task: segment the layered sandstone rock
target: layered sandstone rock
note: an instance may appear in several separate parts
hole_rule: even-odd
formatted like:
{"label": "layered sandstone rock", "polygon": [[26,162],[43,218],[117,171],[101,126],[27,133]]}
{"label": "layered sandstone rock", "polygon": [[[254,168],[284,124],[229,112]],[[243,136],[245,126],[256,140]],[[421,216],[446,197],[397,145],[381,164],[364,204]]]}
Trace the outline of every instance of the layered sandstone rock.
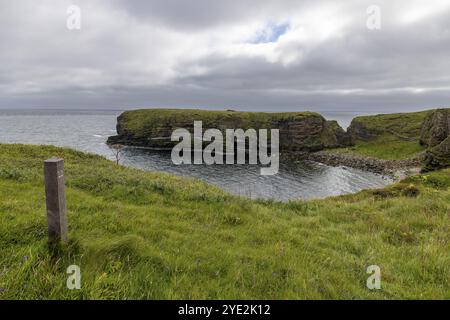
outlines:
{"label": "layered sandstone rock", "polygon": [[175,129],[182,128],[188,129],[192,134],[194,121],[202,121],[204,130],[212,128],[220,129],[224,134],[226,129],[279,129],[280,137],[280,151],[315,151],[330,147],[348,146],[350,142],[348,135],[335,121],[328,121],[317,113],[307,112],[268,113],[258,112],[215,111],[174,109],[148,109],[146,110],[127,111],[118,116],[117,131],[118,135],[108,138],[108,144],[120,144],[166,150],[170,149],[178,142],[172,142],[170,138],[172,133]]}

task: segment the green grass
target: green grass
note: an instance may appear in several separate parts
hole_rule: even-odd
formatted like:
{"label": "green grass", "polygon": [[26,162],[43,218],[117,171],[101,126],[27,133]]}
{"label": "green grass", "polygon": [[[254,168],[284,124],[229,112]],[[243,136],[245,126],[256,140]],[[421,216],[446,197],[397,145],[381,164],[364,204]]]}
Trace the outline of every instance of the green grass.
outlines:
{"label": "green grass", "polygon": [[[238,298],[255,299],[377,299],[450,298],[449,264],[450,258],[450,169],[410,178],[389,188],[327,199],[284,203],[248,200],[228,195],[218,189],[198,181],[121,167],[98,156],[54,147],[11,145],[0,145],[0,299],[119,299]],[[65,158],[70,243],[58,249],[48,250],[46,238],[46,225],[42,160],[57,155]],[[71,291],[66,288],[66,268],[72,264],[80,265],[82,274],[82,289]],[[365,285],[368,276],[364,270],[371,264],[380,265],[382,275],[381,290],[368,290]]]}
{"label": "green grass", "polygon": [[126,111],[121,114],[123,128],[132,133],[136,137],[148,137],[149,132],[165,125],[170,125],[174,123],[188,124],[193,125],[194,120],[202,120],[204,128],[241,128],[245,129],[250,128],[271,128],[272,122],[282,120],[289,120],[307,117],[312,117],[323,118],[320,114],[312,112],[284,112],[278,113],[258,112],[221,111],[193,109],[141,109],[139,110]]}
{"label": "green grass", "polygon": [[376,133],[384,134],[387,132],[392,131],[403,136],[413,138],[419,138],[422,125],[427,116],[435,110],[429,110],[417,112],[405,113],[383,114],[367,116],[359,116],[354,118],[353,121],[360,123],[366,128]]}
{"label": "green grass", "polygon": [[413,157],[427,149],[419,144],[420,133],[422,125],[425,119],[433,110],[428,110],[419,112],[390,114],[382,114],[376,115],[355,117],[352,122],[352,126],[357,125],[362,126],[366,132],[370,133],[372,138],[364,140],[360,138],[353,138],[354,146],[345,148],[333,149],[333,152],[346,153],[388,160],[399,160]]}
{"label": "green grass", "polygon": [[404,141],[391,134],[384,134],[369,141],[356,140],[354,146],[350,147],[330,149],[334,152],[341,153],[346,153],[388,160],[400,160],[416,156],[418,154],[426,149],[426,148],[415,141]]}

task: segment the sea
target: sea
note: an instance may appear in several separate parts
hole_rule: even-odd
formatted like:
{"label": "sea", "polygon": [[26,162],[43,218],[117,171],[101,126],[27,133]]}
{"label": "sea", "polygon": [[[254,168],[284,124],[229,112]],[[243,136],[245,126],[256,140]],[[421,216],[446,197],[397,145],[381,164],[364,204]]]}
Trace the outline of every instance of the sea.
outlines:
{"label": "sea", "polygon": [[[254,199],[271,199],[281,201],[320,198],[358,192],[363,189],[380,188],[393,182],[390,177],[343,166],[335,167],[309,161],[298,161],[286,160],[281,162],[278,174],[271,176],[261,176],[259,165],[176,165],[172,163],[170,153],[125,147],[120,160],[122,165],[150,171],[168,172],[175,175],[200,179],[233,194]],[[111,160],[115,158],[114,152],[105,144],[108,137],[116,134],[116,121],[122,110],[77,110],[55,109],[0,109],[0,143],[10,143],[63,146],[103,156]],[[352,118],[358,114],[352,112],[326,112],[321,114],[329,120],[337,120],[343,128],[347,128]]]}

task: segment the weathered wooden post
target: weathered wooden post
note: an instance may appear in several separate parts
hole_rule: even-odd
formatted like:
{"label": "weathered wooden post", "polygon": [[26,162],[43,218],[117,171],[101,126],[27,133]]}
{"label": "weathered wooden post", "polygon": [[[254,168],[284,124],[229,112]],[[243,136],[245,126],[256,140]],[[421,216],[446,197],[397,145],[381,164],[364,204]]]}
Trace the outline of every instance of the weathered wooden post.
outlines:
{"label": "weathered wooden post", "polygon": [[61,241],[66,244],[67,240],[67,228],[66,205],[65,191],[64,170],[64,160],[59,158],[52,158],[44,161],[45,190],[46,194],[47,219],[48,223],[48,234],[50,242],[56,242]]}

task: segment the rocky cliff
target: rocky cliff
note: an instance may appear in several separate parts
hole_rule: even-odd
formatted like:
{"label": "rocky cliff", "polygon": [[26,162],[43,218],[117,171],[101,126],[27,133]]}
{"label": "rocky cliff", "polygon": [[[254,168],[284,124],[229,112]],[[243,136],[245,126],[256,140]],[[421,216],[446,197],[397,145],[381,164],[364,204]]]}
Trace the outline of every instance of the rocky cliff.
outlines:
{"label": "rocky cliff", "polygon": [[425,170],[432,170],[450,166],[450,109],[437,109],[428,115],[423,124],[420,137],[420,143],[428,147],[424,160]]}
{"label": "rocky cliff", "polygon": [[437,109],[428,115],[425,120],[421,129],[420,138],[420,143],[428,147],[432,147],[436,146],[445,140],[450,134],[450,109]]}
{"label": "rocky cliff", "polygon": [[226,129],[279,129],[280,135],[280,151],[315,151],[330,147],[346,146],[350,144],[349,135],[334,121],[328,121],[319,114],[310,112],[297,112],[275,113],[223,111],[190,110],[182,109],[146,109],[144,110],[127,111],[118,116],[117,129],[118,135],[108,138],[108,144],[120,144],[145,147],[156,149],[167,150],[171,149],[177,142],[172,142],[170,138],[173,131],[178,128],[184,128],[192,132],[194,121],[202,121],[204,130],[211,128],[219,129],[224,133]]}

